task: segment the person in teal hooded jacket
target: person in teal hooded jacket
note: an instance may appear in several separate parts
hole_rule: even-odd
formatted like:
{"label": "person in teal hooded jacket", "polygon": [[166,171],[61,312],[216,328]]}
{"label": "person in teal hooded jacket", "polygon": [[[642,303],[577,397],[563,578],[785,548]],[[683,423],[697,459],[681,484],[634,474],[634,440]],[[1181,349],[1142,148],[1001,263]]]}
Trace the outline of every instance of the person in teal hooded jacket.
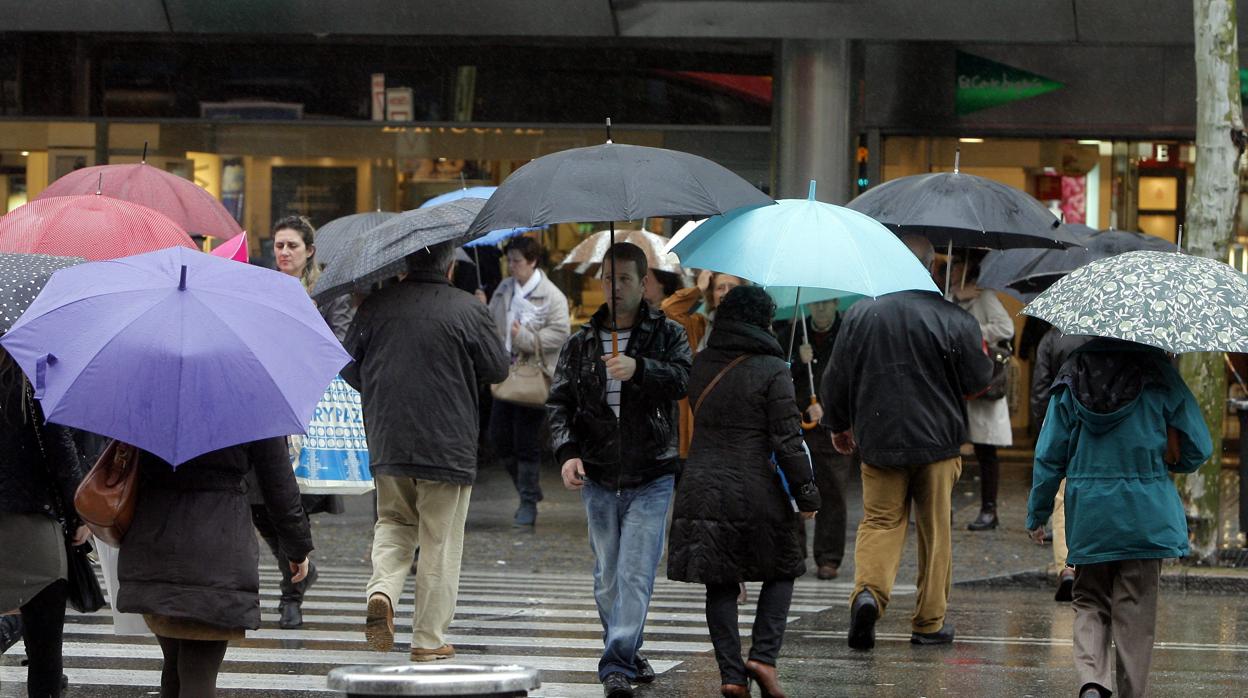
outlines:
{"label": "person in teal hooded jacket", "polygon": [[1185,510],[1169,474],[1194,472],[1212,454],[1212,441],[1196,400],[1161,350],[1120,340],[1096,339],[1073,353],[1059,371],[1037,446],[1026,526],[1033,538],[1043,535],[1043,525],[1052,512],[1056,490],[1065,477],[1066,536],[1069,549],[1067,563],[1076,567],[1074,590],[1074,654],[1081,698],[1110,695],[1114,669],[1109,660],[1111,638],[1116,645],[1117,695],[1127,698],[1145,695],[1155,627],[1155,614],[1161,559],[1186,556],[1189,550]]}

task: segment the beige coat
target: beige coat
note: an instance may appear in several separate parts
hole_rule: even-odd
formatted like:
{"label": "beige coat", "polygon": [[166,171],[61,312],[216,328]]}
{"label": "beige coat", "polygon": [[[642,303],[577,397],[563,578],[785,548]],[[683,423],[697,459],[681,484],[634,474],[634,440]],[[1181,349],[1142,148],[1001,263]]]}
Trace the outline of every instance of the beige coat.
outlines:
{"label": "beige coat", "polygon": [[[532,322],[522,325],[520,331],[512,341],[512,354],[519,358],[535,356],[539,341],[543,352],[543,365],[547,376],[552,375],[561,349],[570,334],[570,318],[567,298],[543,271],[542,278],[536,289],[528,296],[528,300],[539,309],[539,316]],[[500,339],[504,344],[510,329],[507,325],[507,317],[517,285],[515,277],[508,277],[501,282],[495,291],[489,306],[490,314],[494,321]]]}
{"label": "beige coat", "polygon": [[[969,438],[972,443],[1000,446],[1012,446],[1012,431],[1007,400],[1003,398],[995,400],[972,400],[968,402],[967,409]],[[985,288],[978,297],[969,301],[959,301],[958,304],[978,321],[985,341],[991,345],[1005,339],[1013,339],[1015,329],[1013,321],[994,291]]]}

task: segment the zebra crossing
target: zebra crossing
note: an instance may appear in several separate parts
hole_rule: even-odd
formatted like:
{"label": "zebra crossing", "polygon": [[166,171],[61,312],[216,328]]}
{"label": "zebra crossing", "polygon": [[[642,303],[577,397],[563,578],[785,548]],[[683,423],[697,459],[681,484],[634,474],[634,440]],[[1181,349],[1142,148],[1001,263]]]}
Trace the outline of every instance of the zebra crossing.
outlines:
{"label": "zebra crossing", "polygon": [[[542,687],[531,695],[573,698],[602,695],[596,672],[601,645],[601,629],[592,597],[592,578],[589,574],[541,573],[493,570],[465,570],[461,576],[459,602],[448,640],[457,650],[457,662],[518,663],[541,671]],[[262,629],[247,633],[247,640],[230,645],[218,682],[221,696],[276,696],[329,695],[324,676],[334,667],[355,664],[405,664],[411,629],[412,597],[406,593],[396,608],[396,651],[385,654],[369,651],[362,631],[368,570],[359,568],[321,568],[319,579],[303,603],[304,628],[284,631],[277,627],[278,577],[275,570],[261,571]],[[67,614],[65,632],[65,672],[74,688],[72,695],[144,695],[158,688],[162,654],[152,638],[114,635],[108,609],[92,614]],[[645,653],[661,677],[695,656],[709,657],[711,646],[705,626],[702,586],[657,580],[646,628]],[[848,582],[822,582],[807,577],[796,584],[789,621],[833,607],[845,607],[853,586]],[[18,665],[25,651],[19,642],[0,661],[0,698],[24,696],[25,668]],[[742,606],[740,618],[744,637],[748,637],[758,585],[750,585],[751,601]]]}

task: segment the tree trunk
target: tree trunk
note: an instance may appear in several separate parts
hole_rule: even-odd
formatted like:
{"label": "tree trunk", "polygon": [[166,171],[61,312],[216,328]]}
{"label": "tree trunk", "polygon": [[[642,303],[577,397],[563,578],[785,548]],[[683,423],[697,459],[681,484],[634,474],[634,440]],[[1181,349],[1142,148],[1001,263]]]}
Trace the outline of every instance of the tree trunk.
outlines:
{"label": "tree trunk", "polygon": [[[1193,0],[1197,97],[1196,172],[1189,203],[1183,243],[1191,254],[1224,260],[1234,231],[1239,193],[1239,171],[1240,151],[1232,137],[1243,128],[1239,81],[1235,0]],[[1226,374],[1221,353],[1184,354],[1181,361],[1181,373],[1199,402],[1213,438],[1213,457],[1194,474],[1179,477],[1178,483],[1192,527],[1192,558],[1199,563],[1213,563],[1218,548],[1221,456],[1223,426],[1226,410]]]}

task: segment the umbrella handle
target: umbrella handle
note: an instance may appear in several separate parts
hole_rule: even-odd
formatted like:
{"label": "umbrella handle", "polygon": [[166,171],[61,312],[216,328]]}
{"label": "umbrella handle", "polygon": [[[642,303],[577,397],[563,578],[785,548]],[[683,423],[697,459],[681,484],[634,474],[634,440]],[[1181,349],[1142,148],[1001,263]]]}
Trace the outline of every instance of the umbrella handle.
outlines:
{"label": "umbrella handle", "polygon": [[612,356],[619,356],[619,345],[618,332],[613,329],[611,334],[612,342]]}
{"label": "umbrella handle", "polygon": [[[801,424],[802,430],[810,431],[816,428],[820,422],[816,421],[807,421],[803,418]],[[810,395],[810,404],[813,406],[818,404],[818,398],[814,395]],[[806,415],[806,411],[802,412],[804,418]]]}

